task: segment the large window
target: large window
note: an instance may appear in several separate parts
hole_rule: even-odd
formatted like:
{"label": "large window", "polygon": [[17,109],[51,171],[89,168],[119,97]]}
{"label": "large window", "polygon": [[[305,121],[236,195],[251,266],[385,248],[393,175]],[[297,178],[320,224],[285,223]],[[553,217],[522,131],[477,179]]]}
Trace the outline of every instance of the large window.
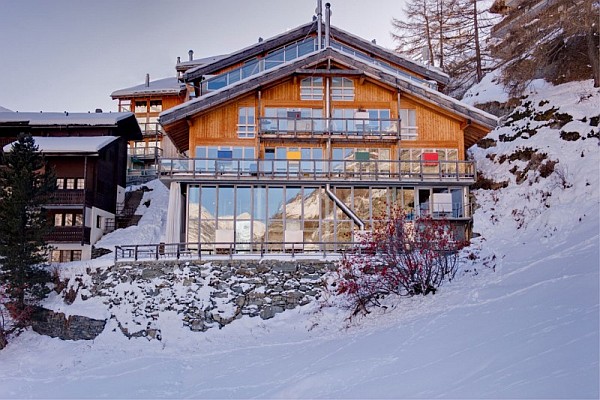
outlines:
{"label": "large window", "polygon": [[147,101],[145,100],[137,100],[139,101],[135,101],[135,106],[134,111],[137,115],[137,113],[141,113],[145,114],[148,112]]}
{"label": "large window", "polygon": [[56,181],[57,189],[61,190],[66,189],[80,189],[78,190],[84,189],[85,186],[85,182],[84,178],[57,178]]}
{"label": "large window", "polygon": [[80,261],[82,253],[81,250],[53,250],[51,253],[51,262],[56,263],[63,262]]}
{"label": "large window", "polygon": [[265,107],[265,118],[261,120],[261,128],[263,132],[274,132],[285,133],[300,132],[304,133],[317,132],[323,132],[324,128],[323,109],[299,108],[295,109],[289,108],[277,108]]}
{"label": "large window", "polygon": [[401,129],[401,135],[403,139],[416,139],[418,133],[417,129],[416,114],[416,109],[400,109]]}
{"label": "large window", "polygon": [[333,77],[332,80],[331,91],[332,89],[332,100],[337,101],[350,101],[354,100],[355,94],[354,83],[351,79],[343,77]]}
{"label": "large window", "polygon": [[161,112],[162,110],[162,100],[151,100],[150,103],[150,112]]}
{"label": "large window", "polygon": [[83,226],[83,215],[80,213],[58,213],[54,215],[54,226],[60,227],[61,226]]}
{"label": "large window", "polygon": [[238,112],[238,117],[237,132],[239,138],[254,138],[255,134],[256,127],[255,118],[255,111],[254,107],[239,107]]}
{"label": "large window", "polygon": [[255,148],[248,146],[240,147],[242,146],[196,146],[195,153],[194,167],[197,172],[222,172],[239,170],[240,171],[247,172],[256,167],[255,160]]}
{"label": "large window", "polygon": [[300,96],[302,100],[322,100],[324,95],[323,78],[321,77],[307,77],[309,78],[302,79],[300,83]]}

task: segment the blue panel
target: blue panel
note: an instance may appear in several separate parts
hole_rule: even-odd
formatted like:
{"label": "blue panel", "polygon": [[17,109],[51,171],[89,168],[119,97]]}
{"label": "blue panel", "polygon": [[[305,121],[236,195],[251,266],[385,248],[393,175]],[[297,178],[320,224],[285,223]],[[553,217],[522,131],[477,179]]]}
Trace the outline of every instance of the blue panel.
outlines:
{"label": "blue panel", "polygon": [[230,150],[219,150],[217,154],[217,158],[222,159],[232,159],[232,151]]}

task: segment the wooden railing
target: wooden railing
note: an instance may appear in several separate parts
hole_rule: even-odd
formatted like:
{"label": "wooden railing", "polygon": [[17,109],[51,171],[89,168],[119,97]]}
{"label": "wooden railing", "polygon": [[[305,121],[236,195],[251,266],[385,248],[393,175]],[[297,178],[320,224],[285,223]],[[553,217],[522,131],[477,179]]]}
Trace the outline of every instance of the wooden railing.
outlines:
{"label": "wooden railing", "polygon": [[381,160],[298,160],[226,159],[161,159],[159,166],[159,177],[169,179],[227,179],[256,180],[277,178],[286,180],[323,182],[333,180],[362,181],[408,182],[421,181],[458,182],[474,182],[476,178],[476,172],[475,163],[471,161],[438,161],[416,160],[393,161]]}
{"label": "wooden railing", "polygon": [[58,205],[81,205],[85,204],[85,190],[81,189],[61,189],[54,192],[48,202],[49,204]]}
{"label": "wooden railing", "polygon": [[91,228],[87,227],[77,226],[55,226],[49,234],[44,236],[45,241],[50,242],[82,242],[88,244],[90,243],[90,234]]}

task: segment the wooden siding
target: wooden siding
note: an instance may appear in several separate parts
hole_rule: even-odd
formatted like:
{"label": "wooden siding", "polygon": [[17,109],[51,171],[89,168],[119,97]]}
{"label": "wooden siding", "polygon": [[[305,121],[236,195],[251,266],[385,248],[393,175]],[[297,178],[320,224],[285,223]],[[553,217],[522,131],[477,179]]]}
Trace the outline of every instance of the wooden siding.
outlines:
{"label": "wooden siding", "polygon": [[[236,146],[255,146],[257,155],[264,156],[264,147],[317,147],[326,150],[325,140],[312,142],[288,140],[270,140],[259,143],[258,139],[239,139],[237,132],[238,108],[242,106],[251,106],[256,108],[255,117],[263,116],[266,107],[305,108],[320,108],[325,110],[325,100],[314,100],[306,101],[300,99],[300,77],[292,77],[261,91],[260,110],[258,110],[258,91],[237,100],[225,104],[191,118],[189,128],[189,142],[190,156],[195,156],[195,147],[215,145]],[[401,93],[400,109],[416,109],[418,136],[417,140],[403,140],[400,144],[400,148],[458,148],[460,160],[465,158],[464,134],[461,125],[466,121],[434,105]],[[392,119],[398,118],[397,90],[386,88],[367,79],[353,78],[355,85],[355,97],[353,101],[332,101],[332,110],[336,108],[355,109],[389,109]],[[390,148],[392,157],[397,154],[398,144],[383,143],[370,141],[345,143],[338,139],[333,146],[339,147]]]}
{"label": "wooden siding", "polygon": [[237,133],[238,107],[256,107],[256,103],[255,96],[247,96],[237,101],[228,103],[200,116],[191,119],[189,147],[193,156],[196,146],[212,145],[239,146],[252,146],[256,147],[256,139],[244,138],[239,138]]}

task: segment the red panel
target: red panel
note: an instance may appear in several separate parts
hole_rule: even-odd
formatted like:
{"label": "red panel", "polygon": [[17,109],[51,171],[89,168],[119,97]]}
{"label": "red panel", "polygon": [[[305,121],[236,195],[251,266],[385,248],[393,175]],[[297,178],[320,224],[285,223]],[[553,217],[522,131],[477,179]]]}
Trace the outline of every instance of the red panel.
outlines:
{"label": "red panel", "polygon": [[437,166],[439,158],[438,157],[438,153],[423,153],[422,155],[422,159],[425,163],[423,164],[426,166]]}

